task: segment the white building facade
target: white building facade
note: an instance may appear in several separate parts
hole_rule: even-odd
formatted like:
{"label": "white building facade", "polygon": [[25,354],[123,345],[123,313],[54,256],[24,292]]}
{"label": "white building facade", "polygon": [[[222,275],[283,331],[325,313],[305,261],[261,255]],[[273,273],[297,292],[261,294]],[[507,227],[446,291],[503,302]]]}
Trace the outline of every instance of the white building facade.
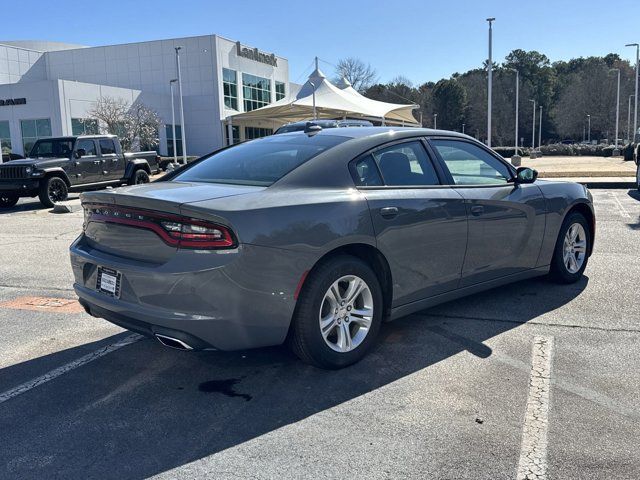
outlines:
{"label": "white building facade", "polygon": [[[179,47],[184,109],[186,151],[187,155],[201,155],[227,144],[230,130],[236,141],[267,135],[280,125],[267,121],[260,121],[227,127],[228,116],[262,107],[287,96],[290,88],[288,62],[282,57],[214,35],[208,35],[110,46],[86,47],[49,42],[0,42],[0,139],[3,151],[26,156],[30,147],[37,138],[94,132],[99,126],[89,118],[89,112],[100,97],[122,98],[129,103],[141,102],[158,113],[162,122],[158,135],[158,151],[164,155],[173,155],[170,80],[177,78],[175,47]],[[175,143],[178,153],[182,154],[178,89],[175,83],[174,105],[177,128]]]}

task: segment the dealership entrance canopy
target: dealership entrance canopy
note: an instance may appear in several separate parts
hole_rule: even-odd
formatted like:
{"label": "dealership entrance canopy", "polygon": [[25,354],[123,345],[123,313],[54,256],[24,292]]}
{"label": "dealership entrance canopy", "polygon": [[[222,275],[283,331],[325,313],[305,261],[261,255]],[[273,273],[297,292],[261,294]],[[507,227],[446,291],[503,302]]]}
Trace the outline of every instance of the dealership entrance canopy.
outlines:
{"label": "dealership entrance canopy", "polygon": [[227,117],[228,121],[233,124],[240,123],[246,120],[266,120],[283,124],[290,122],[313,119],[314,101],[317,118],[357,118],[378,121],[384,124],[415,126],[419,125],[411,111],[420,107],[415,104],[395,104],[378,101],[365,97],[356,91],[349,83],[344,80],[340,86],[333,85],[317,67],[307,81],[296,94],[291,95],[264,107]]}

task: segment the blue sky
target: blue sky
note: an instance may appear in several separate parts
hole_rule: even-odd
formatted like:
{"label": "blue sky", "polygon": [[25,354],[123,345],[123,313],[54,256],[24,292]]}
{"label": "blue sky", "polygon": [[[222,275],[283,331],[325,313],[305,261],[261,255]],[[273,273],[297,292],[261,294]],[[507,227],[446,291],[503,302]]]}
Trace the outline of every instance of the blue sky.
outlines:
{"label": "blue sky", "polygon": [[368,62],[377,70],[380,81],[385,82],[400,74],[417,83],[434,80],[481,65],[487,54],[487,17],[497,17],[494,26],[494,59],[500,61],[512,49],[538,50],[553,60],[615,52],[626,58],[635,60],[635,52],[623,44],[640,41],[640,2],[636,0],[611,0],[605,2],[590,0],[572,0],[524,2],[516,0],[441,1],[359,0],[273,1],[225,0],[82,1],[72,0],[7,0],[0,29],[0,39],[43,39],[90,45],[102,45],[215,33],[288,58],[290,63],[290,81],[304,82],[315,54],[322,60],[321,67],[329,75],[340,58],[354,56]]}

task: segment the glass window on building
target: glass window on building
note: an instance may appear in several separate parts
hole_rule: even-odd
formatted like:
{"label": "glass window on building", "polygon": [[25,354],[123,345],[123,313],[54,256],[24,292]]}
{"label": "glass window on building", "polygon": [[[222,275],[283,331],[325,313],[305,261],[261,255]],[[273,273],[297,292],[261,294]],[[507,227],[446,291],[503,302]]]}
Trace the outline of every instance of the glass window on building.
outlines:
{"label": "glass window on building", "polygon": [[255,139],[271,135],[273,134],[273,129],[266,128],[252,127],[245,127],[245,140]]}
{"label": "glass window on building", "polygon": [[275,100],[277,101],[282,99],[286,96],[285,87],[285,83],[283,82],[276,81],[275,84]]}
{"label": "glass window on building", "polygon": [[99,133],[98,128],[98,121],[94,119],[73,118],[71,119],[72,127],[72,135],[90,135]]}
{"label": "glass window on building", "polygon": [[21,120],[22,141],[25,155],[28,155],[35,142],[41,138],[47,138],[52,136],[51,124],[50,119]]}
{"label": "glass window on building", "polygon": [[244,108],[245,112],[257,109],[267,105],[271,102],[271,85],[269,79],[256,76],[250,74],[244,73],[242,74],[243,84]]}
{"label": "glass window on building", "polygon": [[[0,149],[2,154],[9,154],[12,152],[10,130],[9,121],[0,121]],[[0,158],[0,162],[2,161]]]}
{"label": "glass window on building", "polygon": [[[168,156],[174,156],[174,147],[173,130],[171,124],[165,125],[166,131],[167,144]],[[182,153],[181,126],[177,124],[175,128],[176,132],[176,138],[175,142],[177,149],[177,155],[181,157]]]}
{"label": "glass window on building", "polygon": [[238,110],[238,103],[237,80],[237,75],[236,71],[224,68],[223,69],[223,79],[224,101],[226,108]]}
{"label": "glass window on building", "polygon": [[[238,126],[232,126],[231,129],[232,127],[233,144],[236,144],[240,142],[240,127]],[[229,145],[228,126],[225,125],[224,127],[225,133],[226,146],[227,145]]]}

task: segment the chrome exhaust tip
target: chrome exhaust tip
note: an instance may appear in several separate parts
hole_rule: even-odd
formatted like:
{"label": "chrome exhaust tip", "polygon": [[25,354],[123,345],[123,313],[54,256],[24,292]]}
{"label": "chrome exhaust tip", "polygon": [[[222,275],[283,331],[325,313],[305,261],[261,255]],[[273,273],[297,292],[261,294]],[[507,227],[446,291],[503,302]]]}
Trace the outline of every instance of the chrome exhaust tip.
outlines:
{"label": "chrome exhaust tip", "polygon": [[193,350],[193,347],[192,347],[183,341],[176,338],[156,333],[155,336],[158,341],[163,345],[170,348],[181,350]]}

